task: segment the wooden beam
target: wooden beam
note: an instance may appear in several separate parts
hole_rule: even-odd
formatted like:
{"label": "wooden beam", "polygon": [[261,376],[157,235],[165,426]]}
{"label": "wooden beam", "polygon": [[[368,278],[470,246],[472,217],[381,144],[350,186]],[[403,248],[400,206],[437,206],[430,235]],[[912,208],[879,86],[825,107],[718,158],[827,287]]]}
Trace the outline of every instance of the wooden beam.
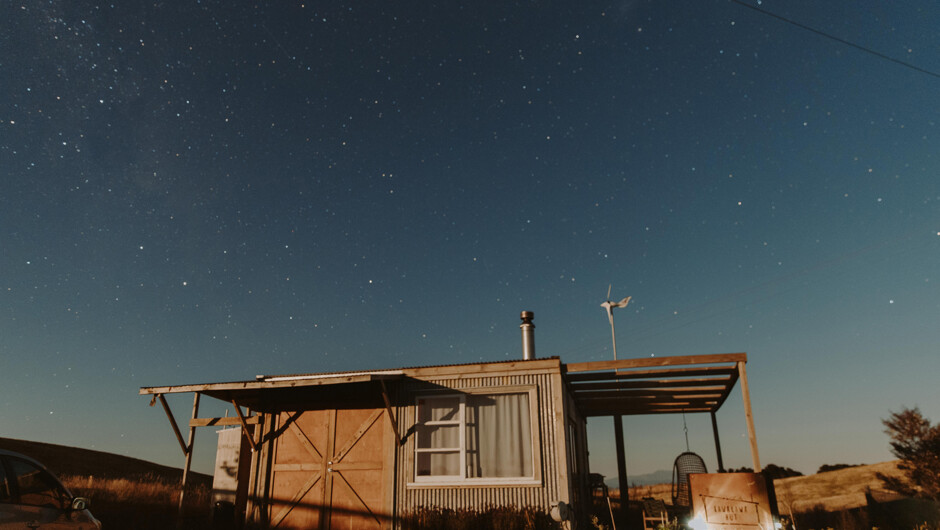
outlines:
{"label": "wooden beam", "polygon": [[176,421],[163,395],[161,394],[156,394],[169,420],[174,433],[185,456],[188,454],[188,450]]}
{"label": "wooden beam", "polygon": [[738,370],[740,374],[741,387],[746,419],[748,435],[752,457],[753,464],[755,473],[759,473],[761,469],[759,457],[750,398],[745,366],[746,362],[742,361],[737,363]]}
{"label": "wooden beam", "polygon": [[[576,441],[568,439],[569,412],[568,405],[569,401],[565,395],[565,383],[561,373],[557,372],[549,375],[550,385],[549,398],[551,402],[551,406],[549,410],[533,416],[529,420],[536,420],[545,413],[545,418],[552,424],[552,429],[558,436],[557,441],[553,444],[557,465],[550,466],[546,463],[544,477],[554,474],[557,491],[555,500],[571,504],[572,500],[572,488],[580,488],[577,484],[573,483],[571,474],[573,470],[569,469],[569,455],[574,451],[574,447],[567,445]],[[550,451],[549,447],[545,447],[541,459],[535,459],[535,478],[540,479],[539,472],[542,467],[538,460],[545,460]],[[537,391],[531,390],[529,394],[530,402],[538,402]],[[530,428],[531,433],[539,432],[537,420]],[[582,465],[579,461],[578,466]]]}
{"label": "wooden beam", "polygon": [[[220,427],[241,425],[241,421],[236,417],[217,417],[215,418],[196,418],[189,421],[189,426],[194,427],[199,427],[218,426]],[[260,424],[260,416],[256,415],[244,417],[246,425],[256,425]]]}
{"label": "wooden beam", "polygon": [[[181,520],[183,515],[184,499],[188,476],[191,468],[194,442],[196,431],[196,427],[190,426],[189,431],[188,442],[186,448],[186,455],[185,464],[182,475],[178,509],[178,513]],[[192,414],[191,418],[197,418],[200,398],[200,395],[197,391],[194,395]]]}
{"label": "wooden beam", "polygon": [[640,381],[616,381],[594,382],[579,382],[569,383],[570,388],[575,391],[582,390],[612,390],[646,388],[672,388],[695,387],[707,387],[712,386],[718,389],[726,389],[731,378],[722,378],[682,379],[648,380]]}
{"label": "wooden beam", "polygon": [[233,399],[231,402],[234,407],[244,435],[248,441],[251,447],[252,452],[256,452],[257,447],[252,436],[252,432],[249,431],[248,425],[240,407],[237,402]]}
{"label": "wooden beam", "polygon": [[727,390],[724,396],[720,399],[716,409],[721,407],[726,400],[729,395],[736,384],[739,378],[739,373],[736,366],[735,370],[727,384]]}
{"label": "wooden beam", "polygon": [[297,463],[277,464],[273,464],[272,468],[274,472],[319,472],[321,469],[321,462],[316,462],[314,463]]}
{"label": "wooden beam", "polygon": [[656,377],[683,377],[706,376],[737,376],[736,365],[725,365],[721,366],[705,366],[690,368],[683,367],[679,368],[663,368],[623,371],[624,370],[611,371],[569,373],[564,376],[569,382],[584,381],[639,379],[644,379]]}
{"label": "wooden beam", "polygon": [[264,502],[258,492],[262,491],[264,478],[269,477],[271,460],[267,459],[271,454],[273,443],[269,443],[266,449],[263,444],[267,433],[273,430],[278,419],[279,414],[267,414],[259,412],[261,428],[256,430],[254,440],[261,450],[250,455],[251,466],[248,479],[248,489],[249,493],[246,504],[245,523],[253,524],[257,523],[263,525],[268,523],[270,511],[263,509]]}
{"label": "wooden beam", "polygon": [[613,361],[596,361],[577,363],[571,363],[566,365],[568,373],[608,370],[617,370],[644,367],[706,364],[733,362],[746,362],[746,353],[730,353],[728,354],[719,354],[661,357],[654,357]]}
{"label": "wooden beam", "polygon": [[[335,464],[340,462],[352,448],[361,438],[364,433],[369,430],[381,414],[382,410],[376,410],[367,418],[362,422],[356,432],[349,438],[344,446],[340,449],[333,454],[331,463]],[[332,454],[328,450],[327,455]],[[335,416],[335,410],[332,415]]]}
{"label": "wooden beam", "polygon": [[379,380],[380,383],[387,416],[394,435],[395,435],[395,440],[396,446],[400,446],[402,442],[399,432],[396,418],[392,410],[387,388],[385,384],[384,380]]}
{"label": "wooden beam", "polygon": [[[369,382],[384,378],[401,378],[401,371],[393,371],[388,373],[351,373],[347,375],[341,374],[316,374],[308,376],[279,377],[273,380],[263,380],[223,383],[211,383],[175,386],[143,387],[139,389],[139,395],[195,392],[213,394],[220,398],[226,397],[225,401],[233,394],[253,393],[258,390],[277,388],[297,388],[359,382]],[[225,393],[221,396],[217,395]]]}
{"label": "wooden beam", "polygon": [[718,472],[723,473],[724,471],[722,455],[719,437],[719,433],[718,428],[715,411],[711,411],[710,414],[716,450],[716,453],[718,465]]}
{"label": "wooden beam", "polygon": [[328,410],[328,422],[326,447],[321,462],[321,474],[324,478],[324,485],[320,501],[321,507],[319,525],[319,530],[329,530],[331,519],[330,509],[332,504],[331,500],[332,490],[333,475],[331,467],[334,461],[340,461],[334,458],[336,437],[337,409]]}
{"label": "wooden beam", "polygon": [[678,409],[694,407],[707,407],[711,410],[716,403],[716,399],[687,399],[683,398],[671,399],[668,397],[653,397],[648,399],[634,398],[627,400],[616,398],[601,398],[583,399],[579,400],[580,406],[587,408],[594,408],[606,406],[611,407],[623,406],[624,407],[634,407],[640,409],[646,409],[655,406],[666,408],[673,408]]}
{"label": "wooden beam", "polygon": [[579,406],[593,406],[601,404],[615,405],[619,403],[645,407],[651,404],[661,404],[665,406],[684,406],[693,403],[699,403],[712,405],[716,404],[720,396],[716,394],[666,394],[660,395],[646,394],[642,394],[627,396],[621,396],[617,394],[609,395],[599,396],[587,396],[577,397],[576,399]]}
{"label": "wooden beam", "polygon": [[664,388],[625,390],[573,390],[572,393],[577,400],[596,398],[629,399],[647,397],[678,397],[682,396],[686,397],[696,395],[712,397],[716,399],[722,396],[727,389],[724,387],[712,387],[696,388]]}
{"label": "wooden beam", "polygon": [[324,460],[324,456],[320,452],[306,436],[297,424],[293,420],[293,418],[289,418],[287,425],[289,430],[293,433],[300,444],[308,453],[314,459]]}
{"label": "wooden beam", "polygon": [[[304,484],[300,487],[292,498],[286,503],[272,520],[271,524],[271,528],[276,528],[290,512],[294,507],[313,487],[320,479],[322,475],[320,471],[312,474]],[[321,527],[323,526],[321,521]]]}
{"label": "wooden beam", "polygon": [[586,408],[582,410],[582,415],[586,417],[608,417],[614,415],[628,416],[641,415],[655,415],[670,414],[693,413],[706,413],[711,411],[711,408],[691,408],[691,407],[675,409],[650,408],[646,409],[637,409],[625,408],[621,409],[608,407],[600,408]]}

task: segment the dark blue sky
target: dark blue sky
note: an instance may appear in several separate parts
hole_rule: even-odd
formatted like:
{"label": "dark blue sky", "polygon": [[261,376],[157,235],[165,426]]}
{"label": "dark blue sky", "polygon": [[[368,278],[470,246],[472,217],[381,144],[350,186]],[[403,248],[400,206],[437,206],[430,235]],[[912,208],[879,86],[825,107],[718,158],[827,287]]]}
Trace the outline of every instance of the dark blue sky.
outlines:
{"label": "dark blue sky", "polygon": [[[612,297],[633,296],[630,307],[616,313],[619,357],[747,351],[761,459],[812,473],[821,463],[868,463],[890,458],[880,419],[903,406],[919,405],[927,416],[940,420],[940,355],[940,126],[940,6],[936,2],[806,1],[707,1],[388,3],[308,2],[121,4],[54,1],[3,4],[0,19],[0,436],[79,445],[180,465],[177,446],[162,414],[135,393],[140,386],[251,379],[257,374],[337,371],[519,358],[518,313],[535,311],[537,353],[571,362],[611,358],[609,326],[601,303],[613,283]],[[684,445],[680,419],[628,420],[631,472],[667,468]],[[738,397],[720,413],[728,465],[748,465]],[[924,73],[789,24],[760,11],[775,14],[928,71]],[[609,429],[603,424],[591,442],[597,470],[609,475]],[[692,440],[707,455],[712,435],[704,422]]]}

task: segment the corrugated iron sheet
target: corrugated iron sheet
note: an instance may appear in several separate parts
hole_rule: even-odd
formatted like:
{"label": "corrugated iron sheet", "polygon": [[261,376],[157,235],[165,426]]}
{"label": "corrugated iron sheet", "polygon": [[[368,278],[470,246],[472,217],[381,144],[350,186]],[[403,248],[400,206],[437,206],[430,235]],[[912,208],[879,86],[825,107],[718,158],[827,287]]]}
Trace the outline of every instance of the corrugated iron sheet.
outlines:
{"label": "corrugated iron sheet", "polygon": [[[401,515],[422,507],[427,508],[469,509],[480,510],[495,506],[536,507],[547,510],[551,503],[558,500],[559,494],[557,466],[566,464],[557,462],[557,437],[564,437],[564,432],[556,433],[554,419],[555,413],[552,395],[562,389],[552,389],[552,374],[522,374],[515,375],[488,377],[466,377],[447,379],[435,379],[433,384],[456,390],[488,388],[498,389],[509,386],[533,386],[537,387],[538,413],[538,439],[534,440],[535,450],[540,451],[541,486],[498,486],[416,487],[407,485],[412,481],[414,471],[411,465],[414,448],[414,437],[410,437],[398,449],[398,459],[396,513]],[[399,432],[406,433],[414,424],[414,407],[405,405],[398,409]],[[420,383],[404,383],[398,386],[399,403],[408,403]]]}

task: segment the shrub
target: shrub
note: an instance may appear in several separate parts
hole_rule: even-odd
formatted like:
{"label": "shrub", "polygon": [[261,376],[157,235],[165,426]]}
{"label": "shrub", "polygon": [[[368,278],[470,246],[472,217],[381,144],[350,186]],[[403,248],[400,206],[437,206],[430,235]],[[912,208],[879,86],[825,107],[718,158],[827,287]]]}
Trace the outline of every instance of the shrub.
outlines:
{"label": "shrub", "polygon": [[835,471],[860,466],[857,464],[822,464],[818,469],[816,473],[822,473],[831,471]]}
{"label": "shrub", "polygon": [[465,509],[456,510],[441,508],[422,508],[401,517],[401,529],[406,530],[473,530],[483,528],[498,530],[557,530],[561,527],[546,513],[531,507],[522,508],[508,507],[490,507],[481,511]]}

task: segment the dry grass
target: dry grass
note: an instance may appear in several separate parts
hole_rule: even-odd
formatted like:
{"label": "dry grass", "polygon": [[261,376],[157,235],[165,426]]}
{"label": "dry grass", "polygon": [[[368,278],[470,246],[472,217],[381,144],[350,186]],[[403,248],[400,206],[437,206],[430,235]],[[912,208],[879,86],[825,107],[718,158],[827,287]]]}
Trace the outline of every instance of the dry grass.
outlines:
{"label": "dry grass", "polygon": [[901,472],[897,468],[897,461],[876,464],[860,466],[806,476],[774,480],[774,484],[781,513],[787,513],[791,510],[795,513],[804,512],[818,507],[831,512],[855,508],[866,505],[866,492],[871,491],[875,498],[881,500],[890,500],[898,497],[885,490],[876,474],[880,472],[886,475],[901,476]]}
{"label": "dry grass", "polygon": [[[860,466],[806,476],[774,480],[775,489],[781,514],[805,512],[818,509],[832,512],[855,508],[866,505],[866,492],[870,490],[877,500],[891,500],[897,497],[884,489],[876,473],[899,476],[901,472],[897,469],[897,462],[886,462],[877,464]],[[630,499],[637,500],[647,497],[659,499],[671,503],[672,484],[659,484],[660,485],[630,487],[629,491]],[[610,495],[615,495],[613,490]]]}
{"label": "dry grass", "polygon": [[[628,492],[630,500],[640,500],[644,498],[651,498],[663,500],[668,503],[672,502],[672,484],[657,484],[659,485],[639,486],[630,487]],[[619,497],[619,490],[612,490],[610,495]]]}
{"label": "dry grass", "polygon": [[172,529],[179,524],[179,528],[207,529],[212,476],[192,472],[187,481],[193,485],[188,491],[183,520],[178,517],[179,485],[183,470],[160,465],[134,458],[104,452],[46,443],[5,438],[0,438],[0,448],[18,452],[38,460],[59,477],[74,494],[92,499],[91,512],[102,522],[105,529],[126,530]]}
{"label": "dry grass", "polygon": [[[784,518],[796,521],[799,529],[838,528],[845,530],[868,529],[872,527],[923,530],[939,530],[940,510],[936,504],[920,500],[906,499],[885,489],[877,475],[900,476],[896,461],[860,466],[806,476],[774,480],[774,485],[779,513]],[[634,487],[629,490],[631,500],[651,497],[671,502],[671,483],[651,486]]]}
{"label": "dry grass", "polygon": [[172,528],[178,525],[182,528],[206,528],[209,523],[209,510],[210,488],[205,484],[200,484],[187,489],[184,510],[184,516],[181,520],[178,515],[179,483],[151,475],[137,478],[98,478],[91,476],[68,476],[60,477],[65,485],[76,495],[91,498],[91,512],[102,522],[105,529],[138,529],[142,530]]}

